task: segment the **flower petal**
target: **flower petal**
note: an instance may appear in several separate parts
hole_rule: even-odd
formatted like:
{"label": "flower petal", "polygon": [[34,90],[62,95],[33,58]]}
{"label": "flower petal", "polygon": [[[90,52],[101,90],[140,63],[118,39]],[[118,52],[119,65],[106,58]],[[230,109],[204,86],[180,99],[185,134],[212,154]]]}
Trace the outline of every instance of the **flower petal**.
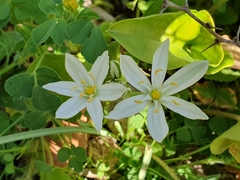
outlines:
{"label": "flower petal", "polygon": [[158,89],[161,87],[166,74],[168,62],[169,44],[169,39],[166,39],[156,51],[154,54],[152,64],[152,69],[151,76],[152,84],[153,88]]}
{"label": "flower petal", "polygon": [[103,115],[103,111],[101,102],[96,98],[94,98],[89,104],[88,102],[87,109],[87,110],[91,118],[94,123],[94,125],[97,131],[100,132],[100,131],[102,127]]}
{"label": "flower petal", "polygon": [[120,55],[120,68],[122,72],[122,73],[128,82],[136,88],[141,91],[145,93],[148,93],[151,89],[151,85],[148,79],[140,69],[135,62],[130,56],[124,55]]}
{"label": "flower petal", "polygon": [[95,78],[94,82],[95,80],[97,87],[101,85],[103,82],[108,72],[109,68],[109,60],[108,51],[105,51],[102,55],[98,57],[96,61],[94,63],[91,69],[90,74]]}
{"label": "flower petal", "polygon": [[121,97],[122,95],[126,90],[126,89],[122,84],[118,83],[112,83],[110,84],[105,84],[99,87],[99,89],[97,91],[97,95],[98,99],[100,99],[102,101],[112,101],[117,99]]}
{"label": "flower petal", "polygon": [[148,113],[147,122],[148,130],[150,134],[153,138],[155,140],[158,142],[162,142],[162,141],[167,135],[169,131],[169,129],[168,125],[166,121],[165,115],[163,109],[161,105],[158,106],[159,111],[157,113],[153,113],[153,112],[156,108],[154,104],[151,104],[148,109]]}
{"label": "flower petal", "polygon": [[83,65],[77,58],[70,54],[66,53],[65,56],[66,60],[65,61],[65,66],[68,73],[76,83],[80,83],[82,78],[86,83],[90,84],[91,80],[89,75],[87,71]]}
{"label": "flower petal", "polygon": [[163,96],[161,99],[161,104],[162,104],[173,111],[177,113],[190,119],[208,119],[208,117],[202,110],[192,103],[186,101],[177,97],[171,96]]}
{"label": "flower petal", "polygon": [[192,85],[198,81],[199,79],[203,77],[203,76],[206,72],[208,68],[208,61],[196,61],[198,62],[193,62],[183,67],[175,73],[163,83],[162,93],[166,95],[171,95],[176,93]]}
{"label": "flower petal", "polygon": [[87,103],[87,98],[84,97],[80,98],[76,97],[78,98],[72,97],[74,98],[71,98],[66,101],[57,109],[56,114],[56,118],[64,119],[66,118],[70,118],[77,114],[80,111],[84,108],[86,107]]}
{"label": "flower petal", "polygon": [[57,93],[63,95],[73,97],[73,96],[75,97],[79,96],[80,90],[79,92],[78,88],[74,88],[77,87],[79,87],[77,86],[79,85],[74,82],[66,81],[60,81],[58,82],[50,83],[43,86],[42,86],[43,88]]}
{"label": "flower petal", "polygon": [[[109,119],[113,119],[118,120],[127,117],[131,116],[139,112],[147,106],[149,105],[150,101],[145,101],[141,102],[146,96],[147,95],[137,95],[124,100],[119,103],[115,106],[114,110],[113,110],[106,116],[105,117]],[[140,102],[142,103],[137,103],[133,100],[136,100]]]}

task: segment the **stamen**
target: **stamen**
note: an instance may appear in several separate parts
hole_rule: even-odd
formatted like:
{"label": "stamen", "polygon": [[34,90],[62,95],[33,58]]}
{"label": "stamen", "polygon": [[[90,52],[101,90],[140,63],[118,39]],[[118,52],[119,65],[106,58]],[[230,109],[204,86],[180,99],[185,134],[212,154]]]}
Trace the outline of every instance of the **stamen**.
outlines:
{"label": "stamen", "polygon": [[152,112],[154,113],[158,113],[159,112],[159,108],[157,108]]}
{"label": "stamen", "polygon": [[135,103],[140,104],[144,102],[140,100],[134,100]]}
{"label": "stamen", "polygon": [[91,79],[95,80],[95,77],[91,74],[89,72],[89,75],[93,78]]}
{"label": "stamen", "polygon": [[158,90],[155,89],[154,91],[153,89],[150,95],[151,96],[153,100],[159,100],[161,96],[161,95]]}
{"label": "stamen", "polygon": [[175,104],[175,105],[180,106],[180,104],[174,100],[171,101]]}
{"label": "stamen", "polygon": [[90,86],[85,88],[85,93],[88,95],[95,94],[96,85],[92,86]]}
{"label": "stamen", "polygon": [[144,84],[144,83],[143,79],[142,81],[139,81],[138,84]]}
{"label": "stamen", "polygon": [[85,85],[87,83],[82,79],[80,80],[83,85]]}
{"label": "stamen", "polygon": [[81,92],[79,95],[80,99],[81,98],[84,96],[84,92]]}
{"label": "stamen", "polygon": [[162,71],[161,67],[160,69],[155,70],[154,74],[155,72],[155,75],[160,72]]}
{"label": "stamen", "polygon": [[93,99],[93,97],[90,97],[87,102],[90,103]]}
{"label": "stamen", "polygon": [[174,82],[169,83],[171,84],[169,85],[174,86],[178,87],[178,84]]}

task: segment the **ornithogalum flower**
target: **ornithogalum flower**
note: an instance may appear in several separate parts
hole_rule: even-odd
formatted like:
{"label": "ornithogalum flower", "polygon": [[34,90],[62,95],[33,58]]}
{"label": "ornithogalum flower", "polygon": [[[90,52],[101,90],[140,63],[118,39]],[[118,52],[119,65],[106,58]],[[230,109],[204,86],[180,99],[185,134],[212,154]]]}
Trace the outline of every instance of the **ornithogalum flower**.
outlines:
{"label": "ornithogalum flower", "polygon": [[109,68],[109,62],[108,51],[105,51],[102,55],[97,58],[92,67],[90,72],[88,72],[80,61],[76,58],[70,54],[66,53],[65,58],[65,67],[68,73],[75,82],[65,81],[61,81],[44,85],[43,88],[57,93],[63,95],[71,97],[58,108],[56,112],[56,118],[60,118],[63,119],[72,117],[80,111],[86,107],[89,114],[94,123],[96,130],[100,131],[102,127],[103,113],[102,105],[100,101],[110,101],[115,100],[122,96],[125,90],[124,86],[118,83],[102,84],[108,72]]}
{"label": "ornithogalum flower", "polygon": [[135,114],[148,106],[148,111],[147,124],[150,135],[157,141],[160,142],[165,138],[169,130],[166,120],[162,105],[190,119],[208,119],[208,116],[195,105],[172,95],[192,85],[200,79],[206,72],[208,68],[208,61],[201,61],[190,63],[179,70],[164,82],[163,82],[166,74],[168,59],[169,40],[165,40],[162,44],[156,51],[153,56],[151,76],[151,83],[140,69],[132,58],[126,55],[120,55],[120,68],[126,80],[133,86],[141,92],[141,94],[128,98],[122,101],[115,106],[114,110],[109,113],[106,118],[118,120]]}

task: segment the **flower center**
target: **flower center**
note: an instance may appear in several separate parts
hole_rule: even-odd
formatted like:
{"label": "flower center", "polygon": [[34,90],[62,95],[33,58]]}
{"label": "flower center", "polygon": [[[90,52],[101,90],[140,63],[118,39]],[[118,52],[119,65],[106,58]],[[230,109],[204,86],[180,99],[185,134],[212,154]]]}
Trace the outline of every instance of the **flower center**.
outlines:
{"label": "flower center", "polygon": [[153,100],[159,100],[161,96],[161,95],[158,90],[152,90],[151,94],[150,94]]}
{"label": "flower center", "polygon": [[96,85],[92,86],[85,87],[85,94],[89,96],[93,94],[95,94],[96,86]]}

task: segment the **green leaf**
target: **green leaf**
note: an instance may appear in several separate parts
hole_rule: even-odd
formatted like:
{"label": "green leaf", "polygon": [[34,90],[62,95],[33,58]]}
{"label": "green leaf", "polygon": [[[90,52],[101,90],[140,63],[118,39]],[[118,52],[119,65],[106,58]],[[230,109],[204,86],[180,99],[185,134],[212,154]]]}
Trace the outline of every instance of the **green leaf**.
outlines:
{"label": "green leaf", "polygon": [[203,77],[209,80],[221,82],[231,82],[237,80],[239,77],[240,79],[240,72],[238,71],[233,71],[232,69],[229,68],[223,69],[219,72],[213,75],[206,75]]}
{"label": "green leaf", "polygon": [[34,164],[34,168],[35,168],[42,172],[49,172],[53,171],[53,167],[39,160],[35,160]]}
{"label": "green leaf", "polygon": [[176,131],[177,137],[177,139],[182,141],[187,142],[191,141],[191,135],[189,129],[185,128],[181,128]]}
{"label": "green leaf", "polygon": [[58,97],[52,93],[44,89],[40,86],[39,85],[35,85],[33,89],[32,97],[33,105],[35,108],[41,111],[48,111],[57,109],[60,106],[61,102],[60,98]]}
{"label": "green leaf", "polygon": [[54,169],[53,171],[47,172],[41,171],[40,174],[41,180],[72,180],[72,177],[68,174],[66,174],[66,171],[61,169]]}
{"label": "green leaf", "polygon": [[52,54],[47,54],[43,57],[45,58],[38,58],[33,61],[27,71],[28,72],[34,72],[36,67],[44,67],[42,66],[48,67],[52,69],[60,76],[62,80],[67,80],[72,81],[71,77],[68,74],[65,68],[65,55],[61,54],[60,55]]}
{"label": "green leaf", "polygon": [[32,96],[32,91],[34,84],[34,78],[32,74],[28,73],[21,73],[13,76],[8,79],[5,84],[5,90],[12,96],[13,96],[18,99],[25,98],[31,98]]}
{"label": "green leaf", "polygon": [[22,36],[17,32],[13,31],[15,32],[8,32],[0,36],[0,60],[4,57],[13,53],[11,52],[14,52],[14,49],[17,44],[23,40]]}
{"label": "green leaf", "polygon": [[30,7],[28,7],[28,6],[24,4],[21,4],[19,5],[14,8],[14,12],[16,19],[21,21],[29,19],[31,16],[30,12],[31,13]]}
{"label": "green leaf", "polygon": [[142,152],[137,148],[139,147],[133,147],[132,152],[133,158],[132,156],[133,160],[134,160],[138,161],[142,155]]}
{"label": "green leaf", "polygon": [[191,128],[191,132],[193,139],[193,140],[197,142],[197,141],[201,140],[206,133],[206,127],[202,126],[195,126],[197,127],[193,127]]}
{"label": "green leaf", "polygon": [[195,120],[184,118],[184,123],[186,127],[194,127],[198,125],[199,123],[199,121],[197,120]]}
{"label": "green leaf", "polygon": [[26,127],[30,128],[31,129],[39,129],[45,126],[47,118],[45,113],[41,112],[31,112],[27,114],[26,114],[24,118],[22,119],[23,123],[23,126]]}
{"label": "green leaf", "polygon": [[159,13],[161,10],[162,5],[163,1],[164,0],[155,0],[155,2],[154,0],[150,6],[143,15],[144,16],[142,17],[151,15],[155,14],[159,14]]}
{"label": "green leaf", "polygon": [[209,127],[212,131],[213,133],[214,131],[214,134],[220,135],[226,131],[228,128],[229,130],[230,124],[231,126],[230,122],[232,122],[228,119],[227,119],[220,117],[216,116],[216,117],[211,118],[209,122]]}
{"label": "green leaf", "polygon": [[38,85],[42,86],[43,85],[53,82],[59,81],[61,80],[56,72],[51,69],[52,68],[45,67],[41,67],[39,68],[35,71]]}
{"label": "green leaf", "polygon": [[102,55],[102,54],[106,49],[107,51],[107,46],[102,33],[98,27],[94,27],[91,32],[91,36],[84,42],[82,46],[81,53],[84,57],[89,63],[94,63],[98,56]]}
{"label": "green leaf", "polygon": [[9,14],[10,15],[6,18],[2,20],[0,20],[0,28],[2,28],[6,27],[9,22],[11,19],[11,15]]}
{"label": "green leaf", "polygon": [[91,8],[84,8],[79,14],[77,18],[78,19],[87,19],[92,20],[101,18],[98,16],[99,15],[94,12],[94,10],[93,12]]}
{"label": "green leaf", "polygon": [[223,108],[232,108],[232,109],[236,107],[237,101],[237,97],[235,93],[236,92],[231,89],[232,88],[227,88],[224,87],[220,88],[219,88],[216,93],[215,96],[216,97],[214,103],[215,106]]}
{"label": "green leaf", "polygon": [[136,128],[142,128],[144,124],[144,120],[145,121],[142,115],[136,114],[138,115],[136,115],[131,118],[131,122],[129,122],[130,124],[130,126],[132,126]]}
{"label": "green leaf", "polygon": [[[35,52],[36,54],[38,50],[37,47],[33,42],[32,38],[28,39],[28,40],[22,52],[22,56],[25,57],[29,57],[35,54]],[[35,63],[35,60],[34,61]]]}
{"label": "green leaf", "polygon": [[79,161],[84,162],[87,160],[87,155],[85,149],[81,147],[75,147],[73,144],[71,147],[71,152],[73,156],[79,160]]}
{"label": "green leaf", "polygon": [[65,31],[67,26],[67,22],[63,20],[59,20],[58,22],[57,20],[57,24],[53,31],[51,36],[55,44],[56,43],[58,45],[62,45],[65,40],[67,40],[67,37]]}
{"label": "green leaf", "polygon": [[[5,131],[5,130],[10,124],[10,119],[6,113],[4,112],[0,112],[0,125],[1,123],[0,129],[0,133],[4,131]],[[0,103],[2,106],[1,102],[0,100]],[[0,95],[2,96],[3,94]],[[3,92],[0,92],[1,93]]]}
{"label": "green leaf", "polygon": [[47,21],[37,27],[33,29],[32,34],[32,39],[35,45],[37,45],[37,46],[46,41],[52,33],[57,23],[57,21],[55,19],[51,19]]}
{"label": "green leaf", "polygon": [[48,15],[51,14],[56,15],[54,16],[60,17],[61,15],[60,11],[56,4],[51,0],[41,0],[40,4],[39,2],[39,7],[44,13]]}
{"label": "green leaf", "polygon": [[81,161],[77,158],[71,158],[69,161],[68,165],[69,167],[74,169],[75,172],[82,172],[83,170],[83,166],[82,161]]}
{"label": "green leaf", "polygon": [[3,155],[3,159],[5,162],[9,162],[8,163],[13,161],[14,157],[12,154],[8,153],[7,153]]}
{"label": "green leaf", "polygon": [[219,13],[224,13],[226,10],[227,3],[223,3],[217,4],[221,1],[219,0],[212,0],[215,7],[216,6],[217,7],[217,11],[221,12]]}
{"label": "green leaf", "polygon": [[240,130],[239,132],[240,126],[240,122],[237,122],[237,124],[233,126],[217,138],[210,144],[210,149],[213,154],[220,154],[222,153],[233,144],[240,141]]}
{"label": "green leaf", "polygon": [[71,155],[71,150],[69,148],[65,147],[61,147],[61,148],[58,152],[57,156],[59,161],[61,162],[65,162],[69,159],[72,154]]}
{"label": "green leaf", "polygon": [[[215,37],[202,27],[194,20],[186,14],[180,12],[175,13],[167,13],[159,15],[153,15],[147,17],[123,20],[112,25],[108,30],[109,34],[125,48],[126,50],[139,59],[148,63],[152,63],[152,58],[154,53],[164,40],[168,38],[170,39],[169,58],[168,69],[175,69],[185,65],[196,60],[200,60],[205,59],[209,60],[209,65],[215,67],[219,65],[223,58],[223,51],[221,46],[219,45],[214,46],[202,52],[202,51],[215,42]],[[206,11],[193,11],[191,12],[204,22],[210,22],[210,24],[214,25],[211,15]]]}
{"label": "green leaf", "polygon": [[78,44],[82,44],[90,35],[91,30],[93,27],[92,21],[84,19],[83,20],[79,20],[69,23],[66,29],[66,34],[67,36],[73,43]]}
{"label": "green leaf", "polygon": [[14,174],[15,172],[15,167],[13,163],[13,162],[6,164],[5,169],[4,169],[7,175],[8,174]]}
{"label": "green leaf", "polygon": [[4,20],[4,19],[8,18],[8,17],[10,13],[10,5],[8,1],[6,0],[2,0],[2,2],[0,4],[0,20]]}

